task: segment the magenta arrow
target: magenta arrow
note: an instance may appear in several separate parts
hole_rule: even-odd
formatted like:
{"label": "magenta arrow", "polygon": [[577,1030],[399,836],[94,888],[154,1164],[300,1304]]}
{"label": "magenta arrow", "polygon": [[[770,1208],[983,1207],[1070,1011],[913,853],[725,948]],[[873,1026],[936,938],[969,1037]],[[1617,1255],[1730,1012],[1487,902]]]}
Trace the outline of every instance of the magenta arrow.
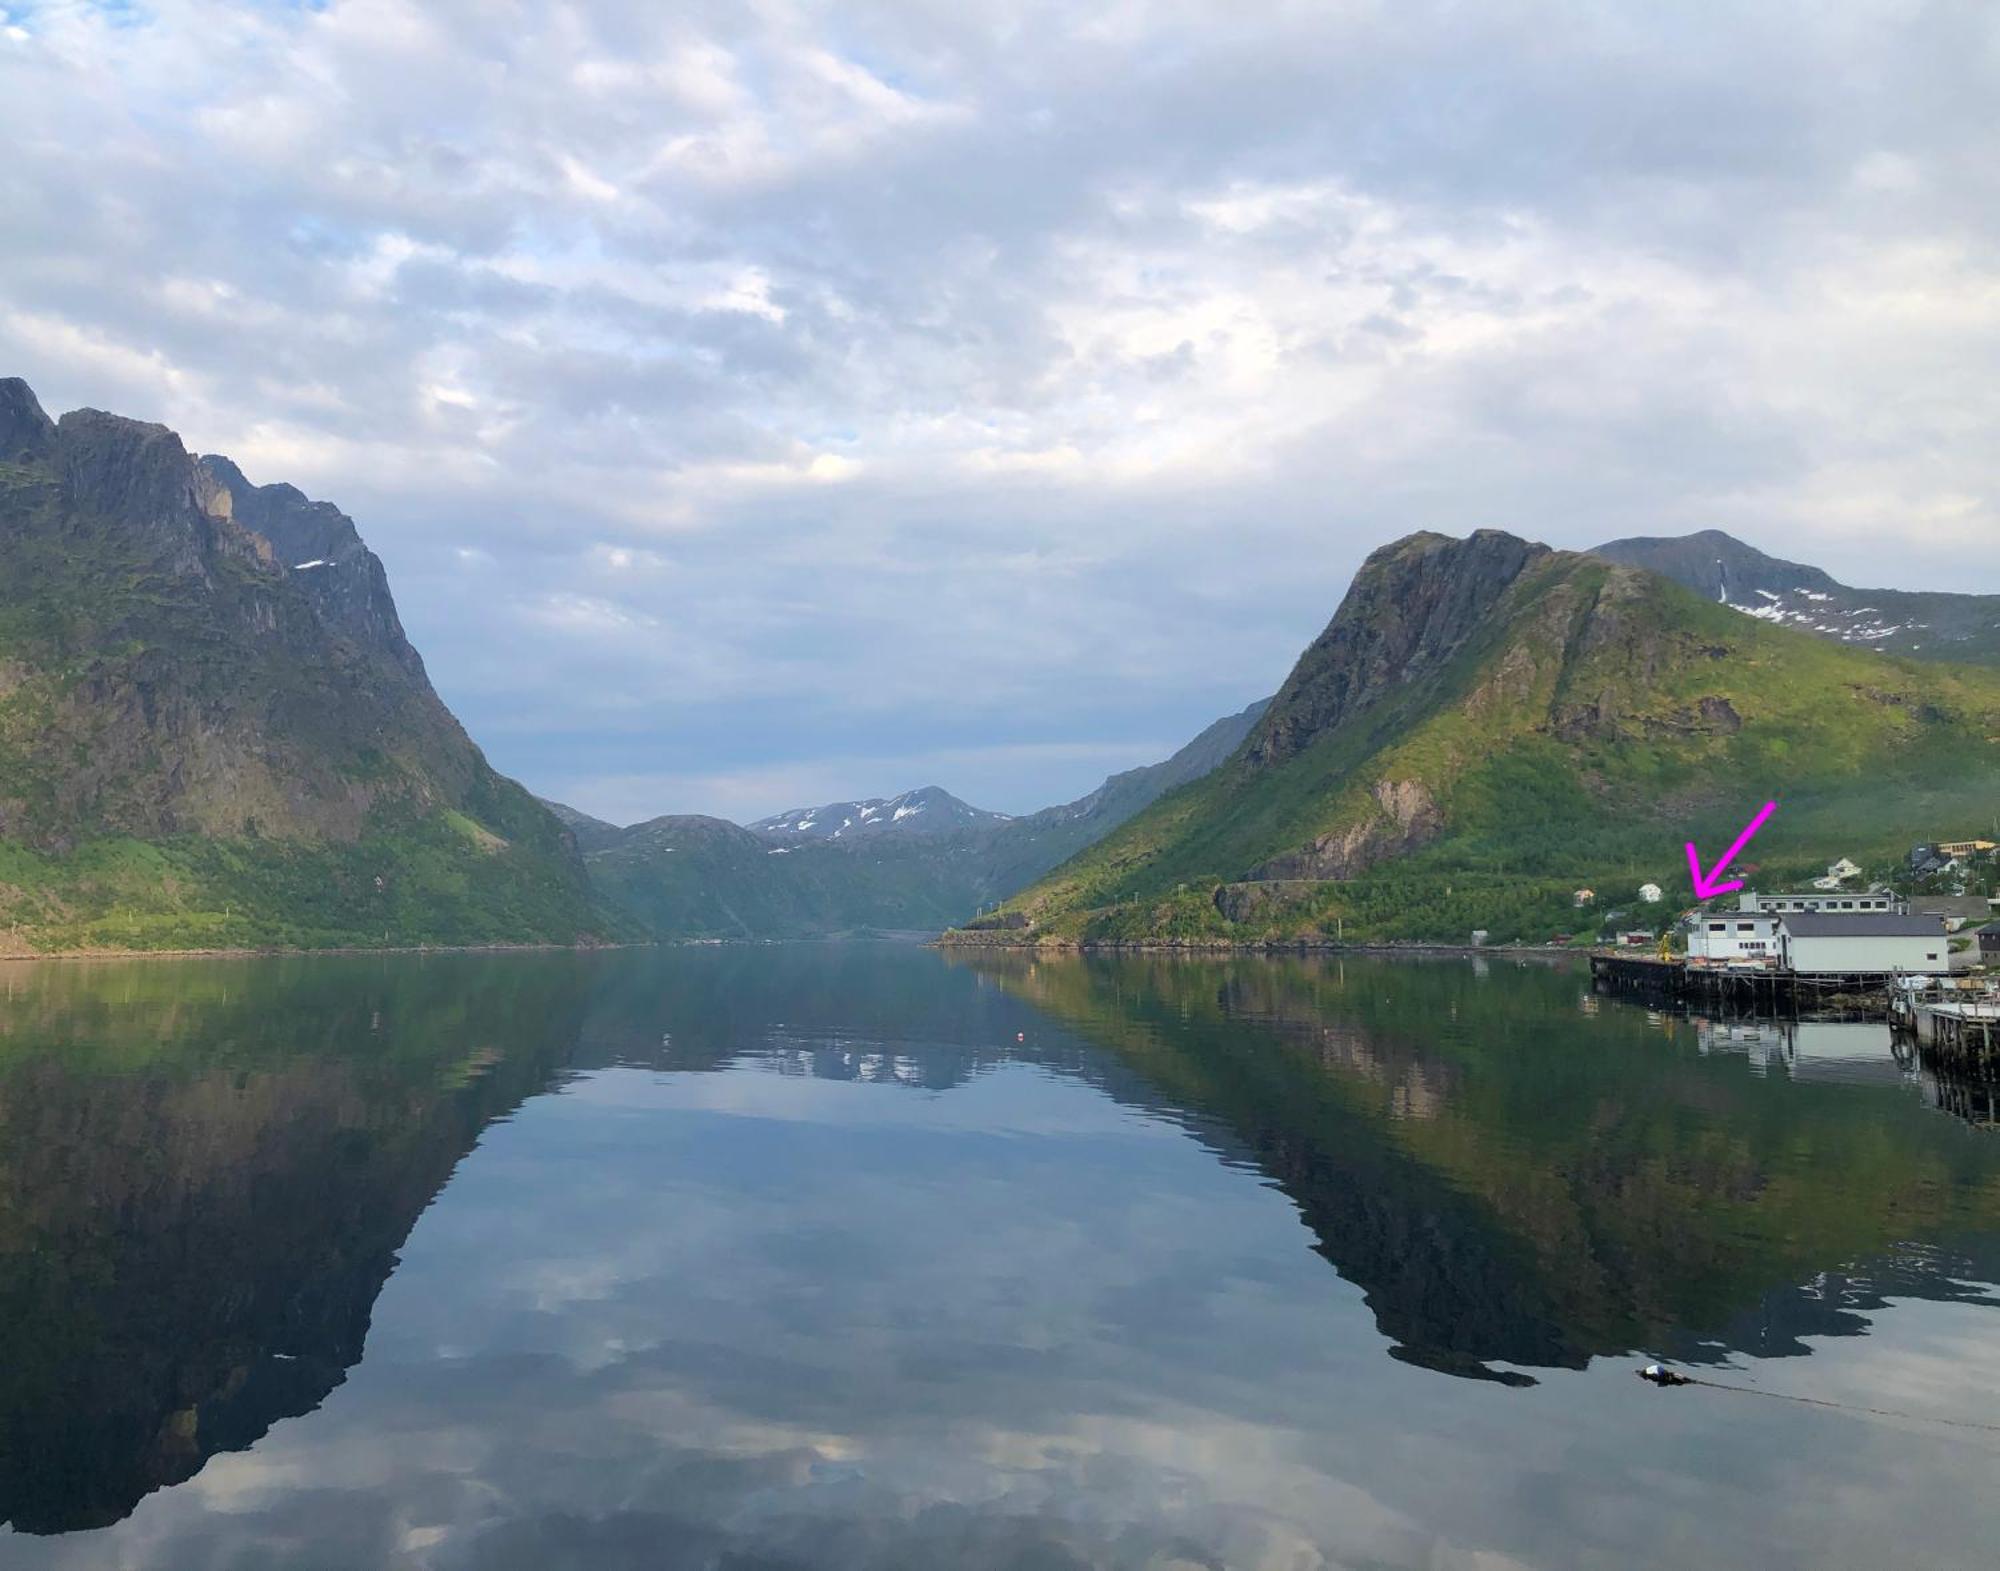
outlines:
{"label": "magenta arrow", "polygon": [[1742,888],[1742,879],[1721,881],[1722,874],[1729,864],[1748,844],[1775,810],[1775,801],[1766,803],[1707,873],[1703,871],[1695,845],[1691,842],[1685,844],[1694,893],[1698,901]]}

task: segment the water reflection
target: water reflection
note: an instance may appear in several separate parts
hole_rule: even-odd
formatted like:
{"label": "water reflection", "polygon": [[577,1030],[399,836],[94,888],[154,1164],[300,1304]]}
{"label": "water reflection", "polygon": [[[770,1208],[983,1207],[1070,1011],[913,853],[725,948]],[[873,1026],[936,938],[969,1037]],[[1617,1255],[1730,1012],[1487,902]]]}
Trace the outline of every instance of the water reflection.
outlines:
{"label": "water reflection", "polygon": [[[1549,1480],[1752,1477],[1778,1454],[1838,1477],[1857,1441],[1741,1411],[1733,1450],[1698,1407],[1654,1404],[1634,1431],[1630,1377],[1595,1360],[1637,1348],[1703,1362],[1795,1356],[1899,1322],[1890,1370],[1991,1369],[1976,1340],[2000,1266],[2000,1157],[1990,1139],[1936,1113],[1882,1038],[1779,1029],[1767,1038],[1591,998],[1570,968],[1342,961],[946,960],[915,949],[808,947],[633,954],[0,968],[0,1324],[14,1353],[0,1382],[0,1512],[46,1545],[0,1538],[0,1563],[513,1566],[1388,1564],[1643,1562],[1672,1538],[1648,1505],[1602,1521]],[[1836,1511],[1778,1535],[1834,1564],[1884,1547]],[[1749,1503],[1703,1523],[1705,1563],[1767,1563]],[[1908,1499],[1963,1486],[1957,1455],[1929,1458]],[[1972,1529],[1935,1510],[1922,1542],[1944,1564]]]}
{"label": "water reflection", "polygon": [[1984,1296],[1964,1279],[2000,1280],[1988,1242],[1939,1253],[1911,1240],[1982,1240],[2000,1228],[2000,1152],[1942,1129],[1914,1095],[1884,1025],[1712,1022],[1578,999],[1574,972],[1535,963],[1512,968],[1502,989],[1460,963],[1104,958],[1056,961],[982,957],[981,969],[1104,1046],[1230,1148],[1242,1148],[1298,1205],[1329,1263],[1362,1288],[1395,1357],[1453,1373],[1527,1384],[1523,1367],[1581,1367],[1594,1357],[1638,1348],[1696,1361],[1803,1351],[1802,1337],[1864,1328],[1855,1312],[1882,1303],[1874,1288],[1796,1289],[1838,1269],[1856,1284],[1893,1280],[1898,1295],[1957,1300]]}
{"label": "water reflection", "polygon": [[148,1491],[191,1477],[211,1454],[253,1445],[277,1420],[312,1410],[361,1356],[372,1306],[413,1223],[488,1122],[546,1086],[582,1016],[581,978],[542,967],[491,971],[466,988],[463,968],[334,961],[251,965],[0,967],[0,1320],[9,1354],[0,1366],[0,1518],[29,1533],[59,1532],[117,1521]]}

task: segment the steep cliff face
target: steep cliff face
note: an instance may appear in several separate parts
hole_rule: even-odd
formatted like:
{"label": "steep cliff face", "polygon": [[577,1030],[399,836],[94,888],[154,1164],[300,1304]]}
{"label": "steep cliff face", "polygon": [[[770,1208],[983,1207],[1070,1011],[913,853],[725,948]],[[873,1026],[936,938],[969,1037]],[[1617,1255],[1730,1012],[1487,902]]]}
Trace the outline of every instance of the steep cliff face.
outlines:
{"label": "steep cliff face", "polygon": [[[1641,883],[1685,884],[1678,849],[1687,839],[1727,841],[1758,803],[1778,795],[1787,807],[1758,850],[1814,871],[1840,855],[1891,857],[1900,844],[1983,822],[2000,777],[2000,679],[1985,671],[1913,664],[1806,636],[1698,598],[1659,575],[1489,532],[1459,542],[1418,534],[1371,556],[1326,631],[1308,649],[1237,756],[1205,780],[1166,799],[1020,896],[1007,914],[1053,936],[1124,938],[1290,935],[1320,930],[1462,939],[1474,926],[1539,936],[1571,926],[1570,892],[1584,883],[1630,901]],[[1246,894],[1246,880],[1283,888]]]}
{"label": "steep cliff face", "polygon": [[[50,422],[24,383],[0,383],[0,733],[0,841],[60,860],[104,840],[248,842],[256,870],[312,847],[354,847],[384,835],[412,833],[432,840],[443,878],[509,885],[505,920],[472,923],[481,937],[573,935],[584,908],[582,869],[562,827],[515,785],[495,774],[432,689],[398,619],[382,568],[343,514],[283,486],[252,487],[226,459],[194,460],[167,428],[86,409]],[[62,867],[25,865],[0,878],[0,916],[32,930],[129,903],[130,887],[115,891],[71,862]],[[349,935],[405,927],[407,937],[467,937],[462,919],[396,917],[390,884],[410,890],[416,863],[366,868],[359,903],[338,896],[324,915]],[[541,921],[535,885],[549,897]]]}
{"label": "steep cliff face", "polygon": [[402,669],[413,684],[427,690],[429,683],[420,657],[405,636],[381,561],[365,546],[352,520],[330,503],[313,501],[286,483],[253,487],[229,459],[209,454],[198,461],[201,474],[211,487],[211,507],[270,544],[277,565],[313,606],[323,626],[350,641],[358,649],[383,656]]}
{"label": "steep cliff face", "polygon": [[1303,654],[1251,736],[1242,756],[1243,770],[1267,769],[1282,764],[1393,690],[1437,672],[1460,651],[1507,592],[1530,566],[1550,555],[1549,549],[1497,531],[1480,531],[1464,541],[1422,532],[1378,550],[1367,559],[1330,625]]}

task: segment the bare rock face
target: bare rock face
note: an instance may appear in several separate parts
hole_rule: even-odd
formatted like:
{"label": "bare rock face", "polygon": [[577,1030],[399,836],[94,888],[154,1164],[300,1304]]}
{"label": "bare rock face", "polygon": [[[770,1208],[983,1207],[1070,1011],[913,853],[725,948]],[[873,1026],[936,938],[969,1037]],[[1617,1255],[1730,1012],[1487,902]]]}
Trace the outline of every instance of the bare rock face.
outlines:
{"label": "bare rock face", "polygon": [[403,630],[381,561],[364,544],[352,520],[331,503],[313,501],[288,484],[252,485],[232,461],[217,455],[205,455],[196,464],[198,478],[209,488],[221,513],[267,544],[273,561],[298,585],[328,628],[395,661],[417,682],[428,683],[422,662]]}
{"label": "bare rock face", "polygon": [[1341,880],[1351,878],[1373,866],[1416,850],[1437,837],[1444,829],[1444,818],[1429,788],[1419,780],[1378,781],[1371,790],[1374,811],[1349,827],[1320,837],[1304,847],[1272,859],[1252,871],[1252,880]]}
{"label": "bare rock face", "polygon": [[1395,688],[1437,671],[1453,659],[1524,570],[1550,554],[1548,548],[1499,531],[1479,531],[1464,541],[1422,532],[1370,555],[1328,627],[1302,657],[1254,731],[1240,764],[1251,772],[1282,764]]}
{"label": "bare rock face", "polygon": [[54,442],[55,428],[26,382],[18,378],[0,378],[0,463],[31,464],[46,458]]}
{"label": "bare rock face", "polygon": [[0,613],[13,612],[0,720],[0,833],[54,851],[99,832],[154,837],[182,832],[352,841],[377,803],[401,799],[417,810],[461,802],[495,778],[434,691],[401,628],[382,568],[343,513],[284,486],[252,487],[227,459],[195,460],[168,428],[85,408],[51,423],[24,382],[0,381]]}

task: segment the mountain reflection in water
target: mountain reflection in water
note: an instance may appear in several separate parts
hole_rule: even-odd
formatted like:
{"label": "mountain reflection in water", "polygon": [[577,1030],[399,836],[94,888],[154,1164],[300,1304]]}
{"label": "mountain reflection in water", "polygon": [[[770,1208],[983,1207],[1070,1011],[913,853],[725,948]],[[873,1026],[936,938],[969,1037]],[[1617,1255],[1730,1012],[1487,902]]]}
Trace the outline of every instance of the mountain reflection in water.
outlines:
{"label": "mountain reflection in water", "polygon": [[[331,1533],[318,1560],[269,1524],[234,1548],[263,1564],[641,1564],[664,1534],[685,1549],[673,1565],[886,1564],[881,1513],[918,1512],[897,1551],[953,1564],[1153,1564],[1177,1542],[1196,1563],[1231,1564],[1333,1531],[1232,1514],[1168,1522],[1147,1473],[1227,1413],[1237,1439],[1295,1432],[1301,1458],[1365,1443],[1380,1410],[1457,1404],[1433,1372],[1526,1387],[1634,1350],[1703,1365],[1803,1354],[1917,1300],[1983,1311],[2000,1271],[2000,1147],[1936,1108],[1877,1027],[1708,1025],[1599,1000],[1568,966],[1387,960],[945,957],[908,947],[831,945],[650,952],[0,967],[0,1514],[16,1531],[82,1547],[157,1491],[162,1512],[205,1510],[182,1486],[218,1454],[285,1446],[310,1448],[451,1414],[453,1431],[581,1454],[593,1425],[647,1403],[673,1436],[603,1462],[625,1496],[554,1461],[515,1491],[557,1494],[530,1522],[496,1507],[362,1542]],[[1003,1452],[1083,1421],[1103,1452],[1068,1501],[975,1509],[997,1478],[1054,1477]],[[930,1435],[902,1464],[930,1493],[885,1505],[856,1432],[890,1419]],[[1303,1402],[1314,1359],[1398,1398],[1345,1415]],[[1430,1528],[1409,1524],[1355,1540],[1380,1561],[1415,1561]],[[1284,1239],[1289,1224],[1235,1176],[1279,1189],[1333,1276]],[[786,1515],[786,1491],[806,1491],[857,1537]],[[386,1483],[348,1486],[400,1521],[414,1508]],[[334,1404],[328,1394],[381,1362],[401,1375]],[[1361,1376],[1353,1357],[1386,1353],[1417,1370]],[[1182,1374],[1163,1384],[1138,1366],[1141,1343]],[[474,1364],[485,1370],[476,1400],[445,1389]],[[599,1388],[611,1367],[645,1375],[638,1390]],[[28,1538],[0,1538],[0,1564],[26,1563]],[[1212,1155],[1205,1169],[1178,1157],[1189,1135]],[[196,1541],[230,1542],[211,1510]],[[570,1404],[576,1435],[547,1440]]]}

